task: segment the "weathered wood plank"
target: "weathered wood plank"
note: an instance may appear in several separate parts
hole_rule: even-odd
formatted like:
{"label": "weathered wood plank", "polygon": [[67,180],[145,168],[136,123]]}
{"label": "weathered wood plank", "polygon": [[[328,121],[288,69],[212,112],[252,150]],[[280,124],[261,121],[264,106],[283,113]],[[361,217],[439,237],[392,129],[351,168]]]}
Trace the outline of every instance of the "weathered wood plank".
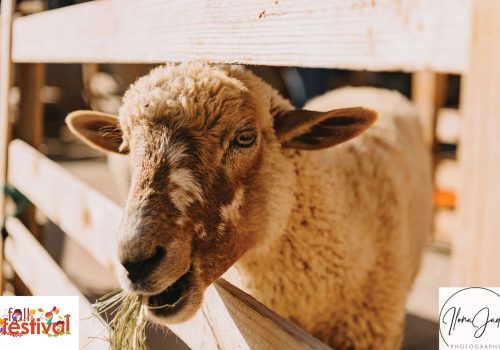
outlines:
{"label": "weathered wood plank", "polygon": [[7,230],[9,234],[5,244],[5,256],[12,265],[21,279],[34,295],[63,296],[78,296],[80,301],[79,306],[80,313],[79,318],[80,348],[92,350],[96,349],[109,349],[109,344],[102,339],[107,336],[107,329],[102,320],[94,316],[93,309],[88,301],[66,275],[35,238],[19,220],[14,218],[7,219]]}
{"label": "weathered wood plank", "polygon": [[430,151],[434,151],[436,144],[436,124],[438,112],[445,104],[447,84],[447,76],[443,74],[440,74],[428,71],[420,71],[422,72],[417,72],[412,75],[412,99],[419,111],[425,141],[429,147]]}
{"label": "weathered wood plank", "polygon": [[500,101],[498,94],[500,87],[500,41],[498,36],[500,32],[500,1],[478,0],[474,2],[474,19],[470,71],[464,76],[462,89],[463,123],[459,152],[460,165],[462,170],[458,199],[459,220],[458,231],[454,239],[453,266],[453,282],[457,285],[500,285],[500,276],[498,269],[500,258],[498,251],[500,244],[500,188],[499,184],[500,174]]}
{"label": "weathered wood plank", "polygon": [[43,103],[41,102],[40,93],[45,81],[45,66],[42,64],[19,64],[18,67],[18,73],[16,77],[16,82],[19,87],[21,98],[19,108],[20,113],[19,118],[16,122],[14,130],[14,136],[23,140],[37,149],[43,141],[44,117]]}
{"label": "weathered wood plank", "polygon": [[[17,116],[16,123],[14,124],[13,137],[21,139],[35,148],[39,148],[43,141],[44,117],[44,106],[40,99],[40,92],[45,80],[45,66],[42,64],[18,64],[17,69],[16,76],[14,80],[19,88],[21,100],[20,98],[19,109]],[[20,217],[25,226],[39,239],[41,239],[41,228],[35,220],[36,209],[33,205],[29,205],[23,212]]]}
{"label": "weathered wood plank", "polygon": [[173,325],[169,328],[175,333],[192,349],[284,349],[329,349],[326,345],[299,328],[283,319],[250,296],[223,279],[219,279],[216,283],[208,288],[205,293],[203,306],[193,319],[182,324]]}
{"label": "weathered wood plank", "polygon": [[[1,2],[0,25],[0,120],[0,226],[2,226],[5,218],[5,199],[3,187],[6,183],[7,169],[7,147],[11,137],[11,131],[9,103],[9,93],[12,85],[11,41],[12,19],[15,6],[15,0],[6,0]],[[3,243],[0,238],[0,294],[1,296],[4,288],[3,273]]]}
{"label": "weathered wood plank", "polygon": [[78,243],[89,252],[104,266],[109,269],[113,269],[115,258],[115,233],[118,227],[121,215],[121,210],[118,206],[95,190],[25,143],[19,140],[14,140],[9,147],[9,159],[11,160],[8,171],[9,182],[17,188],[33,202],[38,209],[59,226]]}
{"label": "weathered wood plank", "polygon": [[[190,348],[195,349],[203,348],[214,349],[329,349],[326,345],[294,325],[286,321],[268,309],[253,298],[232,285],[223,279],[219,279],[216,283],[208,288],[205,293],[204,302],[202,307],[192,320],[182,324],[174,325],[170,327]],[[193,334],[199,334],[196,338]]]}
{"label": "weathered wood plank", "polygon": [[[466,69],[469,38],[471,0],[396,0],[367,1],[363,0],[322,0],[312,1],[290,0],[224,0],[220,1],[202,0],[152,0],[145,3],[133,0],[102,0],[15,19],[13,31],[13,60],[17,62],[113,62],[142,63],[201,59],[217,62],[288,66],[298,66],[382,70],[431,70],[449,72],[461,72]],[[451,8],[454,16],[449,15]]]}

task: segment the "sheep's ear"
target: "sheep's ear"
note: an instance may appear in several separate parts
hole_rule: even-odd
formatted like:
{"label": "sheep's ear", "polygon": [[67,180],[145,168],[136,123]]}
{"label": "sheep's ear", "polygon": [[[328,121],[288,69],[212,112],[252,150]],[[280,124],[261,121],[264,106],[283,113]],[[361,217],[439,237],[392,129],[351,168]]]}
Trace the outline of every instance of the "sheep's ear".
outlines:
{"label": "sheep's ear", "polygon": [[348,140],[360,134],[374,123],[377,118],[377,113],[373,110],[361,107],[347,108],[337,109],[325,112],[320,112],[297,109],[288,112],[284,115],[275,118],[274,127],[277,135],[283,147],[307,150],[315,150],[330,147]]}
{"label": "sheep's ear", "polygon": [[65,121],[72,133],[73,133],[91,147],[101,151],[124,154],[128,154],[128,149],[122,147],[123,138],[118,118],[116,116],[94,111],[76,111],[71,113],[66,117]]}

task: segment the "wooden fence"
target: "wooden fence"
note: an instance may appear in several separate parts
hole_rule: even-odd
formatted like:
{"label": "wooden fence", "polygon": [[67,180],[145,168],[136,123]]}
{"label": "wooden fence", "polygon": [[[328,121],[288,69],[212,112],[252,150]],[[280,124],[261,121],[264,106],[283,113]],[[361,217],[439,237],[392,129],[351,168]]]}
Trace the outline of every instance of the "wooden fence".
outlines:
{"label": "wooden fence", "polygon": [[[282,0],[217,1],[203,0],[151,0],[146,2],[131,0],[101,0],[13,19],[14,0],[3,0],[1,5],[0,118],[0,184],[8,181],[28,197],[37,208],[58,225],[108,269],[112,269],[113,233],[118,223],[121,209],[38,152],[43,128],[39,91],[43,83],[43,63],[141,63],[202,59],[216,62],[272,65],[379,70],[400,70],[418,72],[414,94],[416,100],[425,112],[428,138],[431,139],[437,105],[435,92],[425,99],[428,90],[439,86],[439,73],[462,73],[461,106],[464,127],[460,141],[460,176],[458,212],[459,230],[453,237],[453,282],[458,285],[500,285],[500,276],[496,267],[500,262],[496,249],[500,242],[500,185],[500,100],[496,95],[500,90],[500,2],[492,0],[372,0],[320,0],[316,1]],[[204,306],[192,321],[171,328],[192,348],[324,348],[323,344],[279,317],[227,282],[220,281],[206,291]],[[18,219],[8,218],[6,228],[10,235],[5,243],[5,257],[34,294],[81,294],[38,242],[29,221],[26,228]],[[16,140],[9,144],[11,129],[9,97],[14,78],[19,79],[22,99],[18,125],[26,143]],[[106,331],[104,327],[85,321],[83,336]],[[30,265],[15,258],[19,250],[30,251]],[[89,304],[82,296],[81,306],[84,314],[92,313]],[[49,287],[39,277],[49,274],[55,280]],[[4,197],[0,196],[0,221],[4,218]],[[12,76],[14,64],[19,67],[17,77]],[[97,341],[88,346],[103,347]]]}

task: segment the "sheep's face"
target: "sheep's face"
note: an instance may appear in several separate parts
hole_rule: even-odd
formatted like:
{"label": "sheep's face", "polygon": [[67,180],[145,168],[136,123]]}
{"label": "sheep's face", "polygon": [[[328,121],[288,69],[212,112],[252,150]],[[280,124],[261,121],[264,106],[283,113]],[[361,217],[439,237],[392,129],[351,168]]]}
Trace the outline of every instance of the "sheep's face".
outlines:
{"label": "sheep's face", "polygon": [[175,117],[158,120],[140,120],[132,129],[128,139],[133,170],[132,183],[120,232],[120,259],[124,267],[122,284],[132,291],[151,295],[149,303],[152,307],[171,305],[175,306],[152,309],[154,315],[181,319],[191,309],[195,310],[201,301],[204,289],[227,269],[249,247],[249,239],[238,232],[242,213],[246,208],[245,194],[258,170],[262,146],[260,124],[253,107],[241,91],[233,103],[222,105],[215,111],[200,109],[195,120],[191,122]]}
{"label": "sheep's face", "polygon": [[[129,154],[132,168],[132,181],[118,237],[118,248],[121,265],[121,285],[132,293],[147,295],[150,316],[165,323],[180,322],[193,315],[201,303],[204,290],[230,267],[246,251],[259,243],[262,226],[258,224],[265,215],[262,211],[269,191],[263,189],[263,173],[269,174],[269,169],[264,169],[269,152],[280,153],[281,146],[308,149],[324,148],[352,137],[372,123],[374,118],[373,112],[363,109],[338,115],[310,112],[306,115],[295,111],[272,118],[272,103],[260,92],[252,91],[242,82],[230,76],[229,71],[204,65],[162,66],[136,82],[125,94],[119,120],[115,117],[94,112],[75,112],[67,118],[70,128],[92,146],[109,151]],[[273,108],[282,112],[291,108],[283,99],[281,108]],[[337,125],[335,142],[327,137]]]}

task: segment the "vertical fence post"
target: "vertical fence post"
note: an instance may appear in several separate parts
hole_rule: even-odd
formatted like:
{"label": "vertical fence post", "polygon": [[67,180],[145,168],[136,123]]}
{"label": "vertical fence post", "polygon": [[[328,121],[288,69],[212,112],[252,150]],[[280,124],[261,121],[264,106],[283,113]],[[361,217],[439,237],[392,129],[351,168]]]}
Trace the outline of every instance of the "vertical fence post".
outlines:
{"label": "vertical fence post", "polygon": [[[438,160],[436,156],[437,147],[436,130],[438,112],[445,105],[448,78],[446,74],[429,71],[422,71],[413,73],[412,78],[412,99],[418,110],[423,133],[424,139],[432,158],[432,168],[433,184],[435,184],[436,168]],[[431,242],[435,242],[437,235],[435,220],[433,220]],[[436,215],[436,211],[432,214]]]}
{"label": "vertical fence post", "polygon": [[463,110],[463,123],[461,139],[459,147],[459,157],[462,179],[458,194],[459,229],[454,240],[452,264],[452,281],[457,285],[469,286],[473,285],[494,286],[500,284],[500,273],[498,269],[500,262],[499,248],[500,244],[500,99],[498,95],[500,88],[500,41],[498,37],[500,30],[500,1],[478,0],[474,2],[471,45],[470,50],[470,67],[463,80],[462,104]]}
{"label": "vertical fence post", "polygon": [[[9,118],[9,94],[12,83],[11,41],[12,19],[15,8],[15,0],[4,0],[1,2],[0,15],[0,104],[0,186],[2,186],[2,190],[0,193],[0,225],[3,225],[5,217],[5,197],[3,187],[6,183],[7,171],[7,149],[11,134],[11,128]],[[0,295],[2,294],[4,286],[3,275],[3,239],[0,239]]]}
{"label": "vertical fence post", "polygon": [[[23,140],[33,147],[38,149],[43,142],[44,114],[43,104],[40,97],[41,90],[44,84],[45,78],[45,65],[37,63],[24,63],[20,64],[16,64],[15,84],[19,87],[20,95],[19,114],[13,129],[13,136]],[[23,223],[40,241],[41,237],[41,229],[35,219],[35,213],[36,209],[33,205],[29,205],[20,216]]]}
{"label": "vertical fence post", "polygon": [[435,129],[436,129],[437,114],[440,108],[444,107],[445,103],[447,86],[447,75],[445,74],[428,71],[413,72],[412,79],[412,99],[420,113],[421,122],[425,140],[429,146],[431,151],[435,149],[436,137]]}

